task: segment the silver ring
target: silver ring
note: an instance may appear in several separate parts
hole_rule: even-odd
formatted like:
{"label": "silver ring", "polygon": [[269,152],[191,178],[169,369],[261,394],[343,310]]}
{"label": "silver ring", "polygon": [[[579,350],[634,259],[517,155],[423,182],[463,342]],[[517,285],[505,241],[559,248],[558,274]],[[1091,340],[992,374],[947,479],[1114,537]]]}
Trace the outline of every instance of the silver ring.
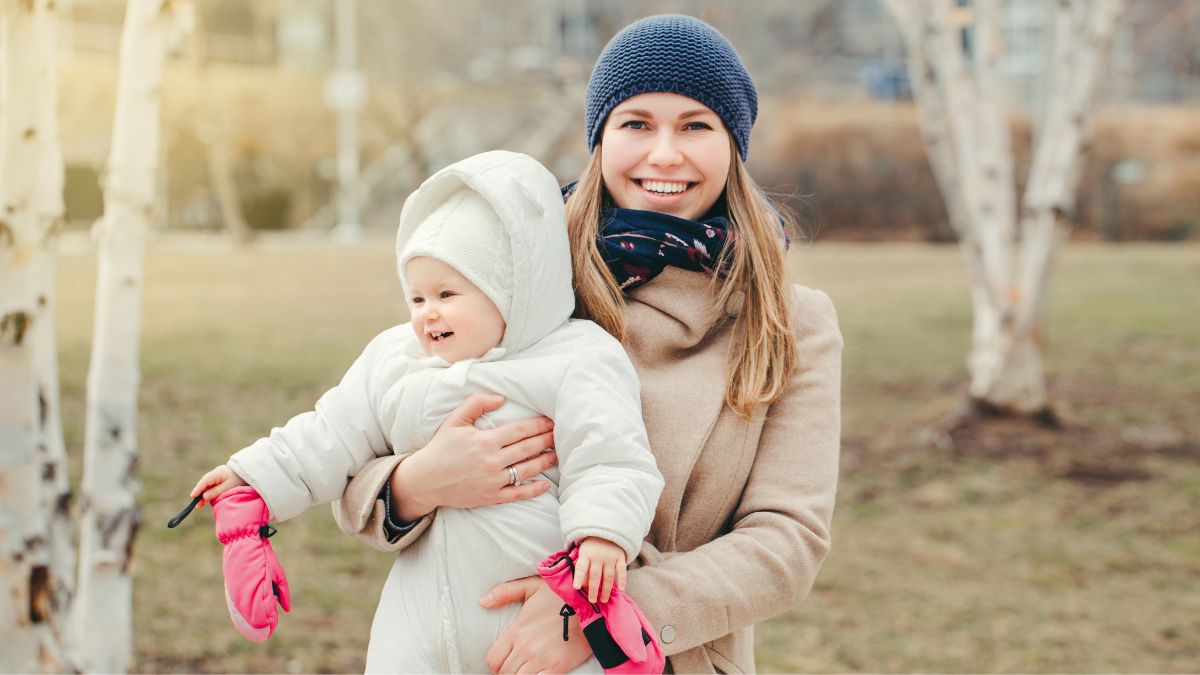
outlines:
{"label": "silver ring", "polygon": [[510,480],[510,485],[517,485],[519,481],[518,473],[514,466],[510,465],[508,469]]}

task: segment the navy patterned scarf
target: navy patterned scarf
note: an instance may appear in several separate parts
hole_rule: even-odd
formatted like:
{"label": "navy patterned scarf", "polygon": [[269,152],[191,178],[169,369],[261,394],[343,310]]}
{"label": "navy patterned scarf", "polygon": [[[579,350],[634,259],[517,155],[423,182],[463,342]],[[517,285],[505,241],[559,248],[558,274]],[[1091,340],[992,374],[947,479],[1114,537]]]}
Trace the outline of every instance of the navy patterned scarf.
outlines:
{"label": "navy patterned scarf", "polygon": [[716,215],[699,222],[652,211],[616,208],[605,209],[600,235],[601,253],[622,291],[627,292],[653,279],[668,265],[692,271],[700,271],[709,275],[727,272],[733,258],[727,255],[721,262],[721,252],[732,238],[725,215]]}
{"label": "navy patterned scarf", "polygon": [[[736,245],[734,232],[730,229],[726,215],[726,202],[723,194],[700,222],[651,211],[616,208],[606,196],[599,242],[601,254],[623,292],[627,292],[654,279],[668,264],[692,271],[700,271],[710,275],[720,266],[718,273],[725,274],[732,262],[732,254],[721,261],[721,254],[726,245]],[[561,188],[564,201],[572,194],[577,183],[571,182]]]}

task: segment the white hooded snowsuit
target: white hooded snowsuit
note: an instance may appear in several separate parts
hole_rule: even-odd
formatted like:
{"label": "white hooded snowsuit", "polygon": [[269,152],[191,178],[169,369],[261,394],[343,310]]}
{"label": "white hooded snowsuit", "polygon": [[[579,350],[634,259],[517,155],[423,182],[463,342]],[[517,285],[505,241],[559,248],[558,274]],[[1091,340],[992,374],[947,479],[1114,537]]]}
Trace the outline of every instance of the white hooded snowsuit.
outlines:
{"label": "white hooded snowsuit", "polygon": [[[536,574],[536,564],[547,555],[587,536],[598,536],[618,544],[633,561],[650,526],[663,482],[645,437],[636,372],[618,341],[592,322],[569,319],[574,303],[563,203],[554,177],[529,156],[491,151],[451,165],[426,181],[404,204],[397,241],[397,256],[413,231],[443,202],[460,190],[474,190],[494,208],[510,239],[512,257],[511,306],[502,343],[480,358],[453,363],[423,353],[410,324],[390,328],[372,340],[338,385],[322,396],[312,411],[300,415],[232,457],[228,465],[263,496],[275,520],[287,520],[310,506],[340,499],[348,480],[374,457],[425,447],[448,414],[473,392],[499,393],[508,399],[502,407],[476,422],[482,428],[542,415],[553,419],[558,465],[541,475],[553,486],[538,498],[472,509],[441,508],[425,536],[399,553],[384,588],[373,624],[366,666],[367,672],[486,672],[485,652],[515,617],[520,604],[492,610],[480,608],[477,599],[499,582]],[[578,671],[601,672],[593,658]]]}

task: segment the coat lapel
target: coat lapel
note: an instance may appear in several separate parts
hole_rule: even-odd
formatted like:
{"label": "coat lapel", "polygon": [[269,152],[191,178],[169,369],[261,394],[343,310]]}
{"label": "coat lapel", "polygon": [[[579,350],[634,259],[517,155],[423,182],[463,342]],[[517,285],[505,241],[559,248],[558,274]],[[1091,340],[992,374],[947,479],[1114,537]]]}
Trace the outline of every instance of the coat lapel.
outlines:
{"label": "coat lapel", "polygon": [[[709,278],[703,274],[668,267],[651,282],[634,290],[627,298],[625,320],[629,331],[627,348],[641,380],[643,412],[650,444],[665,480],[665,485],[651,530],[651,543],[661,550],[675,550],[678,517],[689,475],[723,407],[730,330],[717,330],[725,317],[720,317],[714,322],[711,312],[714,300]],[[698,380],[704,381],[706,386],[695,386]],[[698,379],[697,373],[707,374]]]}

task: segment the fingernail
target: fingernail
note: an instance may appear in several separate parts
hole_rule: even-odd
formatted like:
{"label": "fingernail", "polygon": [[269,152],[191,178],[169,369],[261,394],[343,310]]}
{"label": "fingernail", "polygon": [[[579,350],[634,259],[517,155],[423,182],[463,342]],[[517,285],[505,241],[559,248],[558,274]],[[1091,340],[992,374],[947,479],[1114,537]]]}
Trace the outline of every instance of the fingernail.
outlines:
{"label": "fingernail", "polygon": [[493,594],[489,592],[482,596],[479,601],[481,605],[485,606],[489,606],[494,600]]}

